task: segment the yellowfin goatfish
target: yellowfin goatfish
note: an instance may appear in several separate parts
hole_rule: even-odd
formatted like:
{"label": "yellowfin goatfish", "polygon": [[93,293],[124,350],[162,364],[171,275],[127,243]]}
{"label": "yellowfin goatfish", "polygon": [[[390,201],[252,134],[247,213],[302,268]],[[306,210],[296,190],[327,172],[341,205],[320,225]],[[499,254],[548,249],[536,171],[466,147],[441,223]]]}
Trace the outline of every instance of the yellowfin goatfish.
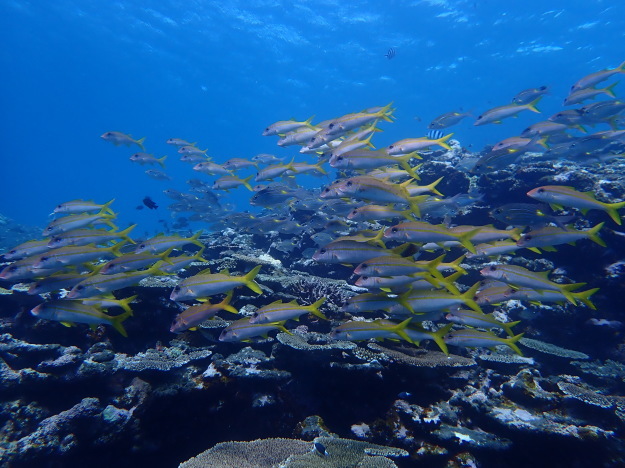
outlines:
{"label": "yellowfin goatfish", "polygon": [[102,324],[110,324],[124,337],[128,336],[126,331],[123,326],[122,322],[131,316],[131,312],[127,311],[118,316],[112,317],[106,314],[99,308],[94,306],[83,304],[82,301],[62,300],[58,300],[40,304],[31,310],[32,315],[41,319],[51,320],[60,322],[66,326],[71,326],[76,323],[86,323],[93,327]]}
{"label": "yellowfin goatfish", "polygon": [[311,116],[310,118],[304,121],[297,121],[293,120],[281,121],[276,122],[268,126],[262,133],[263,136],[268,136],[286,134],[287,132],[291,132],[298,129],[302,127],[314,128],[311,123],[314,116]]}
{"label": "yellowfin goatfish", "polygon": [[505,345],[511,348],[516,353],[521,356],[523,355],[516,342],[522,338],[524,334],[523,333],[509,338],[501,338],[491,333],[472,329],[454,330],[444,338],[446,343],[449,345],[472,348],[477,347],[493,347],[499,345]]}
{"label": "yellowfin goatfish", "polygon": [[146,138],[144,137],[138,140],[133,139],[131,136],[120,132],[113,131],[109,131],[101,135],[101,138],[116,145],[117,146],[121,144],[128,146],[135,144],[139,146],[143,151],[144,149],[143,144]]}
{"label": "yellowfin goatfish", "polygon": [[512,99],[512,103],[518,105],[522,105],[530,103],[541,97],[549,92],[548,86],[542,86],[537,88],[532,88],[526,89],[520,92]]}
{"label": "yellowfin goatfish", "polygon": [[586,100],[591,99],[601,94],[604,94],[613,98],[617,98],[612,89],[619,83],[617,82],[604,88],[597,89],[593,88],[586,88],[580,89],[571,93],[564,101],[563,105],[569,105],[578,104]]}
{"label": "yellowfin goatfish", "polygon": [[158,164],[163,168],[165,168],[164,160],[168,157],[164,156],[160,158],[156,158],[153,154],[150,154],[143,152],[132,154],[129,159],[133,162],[143,165],[147,164],[151,165]]}
{"label": "yellowfin goatfish", "polygon": [[254,292],[258,294],[262,294],[260,287],[254,280],[262,265],[259,265],[243,276],[230,276],[228,270],[213,274],[203,272],[187,278],[181,281],[173,290],[169,299],[176,301],[184,301],[213,295],[227,292],[237,287],[246,286]]}
{"label": "yellowfin goatfish", "polygon": [[155,254],[163,252],[171,248],[178,248],[188,244],[193,244],[201,248],[205,246],[198,240],[202,233],[201,229],[189,238],[185,238],[178,236],[172,236],[158,235],[139,244],[136,248],[135,253],[150,252]]}
{"label": "yellowfin goatfish", "polygon": [[483,125],[489,123],[500,123],[505,118],[514,116],[524,110],[529,110],[536,113],[540,113],[540,111],[535,107],[540,99],[540,97],[527,104],[521,105],[514,104],[496,107],[486,111],[481,115],[477,119],[474,123],[475,126]]}
{"label": "yellowfin goatfish", "polygon": [[387,155],[403,155],[426,149],[432,146],[437,145],[451,151],[451,147],[446,142],[453,136],[453,132],[449,134],[441,137],[442,138],[432,139],[425,137],[403,139],[394,143],[386,148]]}
{"label": "yellowfin goatfish", "polygon": [[140,253],[131,253],[123,255],[110,261],[103,265],[99,272],[100,274],[107,275],[126,272],[136,270],[150,266],[160,261],[170,262],[168,256],[172,251],[173,247],[164,252],[159,254],[153,254],[148,252]]}
{"label": "yellowfin goatfish", "polygon": [[526,194],[537,200],[548,203],[553,207],[559,209],[564,206],[576,208],[580,210],[583,214],[590,210],[595,209],[607,212],[614,222],[621,226],[622,222],[618,210],[625,207],[625,201],[614,203],[606,203],[596,200],[593,191],[584,192],[580,192],[569,186],[542,186],[533,189]]}
{"label": "yellowfin goatfish", "polygon": [[89,245],[83,246],[67,246],[51,250],[39,256],[33,267],[37,269],[43,269],[59,267],[63,267],[71,265],[77,265],[95,260],[121,256],[120,248],[125,244],[125,240],[110,247],[94,247]]}
{"label": "yellowfin goatfish", "polygon": [[509,336],[513,336],[512,327],[520,323],[520,321],[510,322],[502,322],[496,319],[493,314],[486,314],[473,310],[468,310],[461,309],[450,312],[446,316],[447,320],[454,323],[473,327],[488,328],[497,328],[505,330]]}
{"label": "yellowfin goatfish", "polygon": [[18,245],[3,253],[2,255],[4,259],[9,261],[16,260],[40,254],[46,252],[51,248],[47,239],[41,240],[31,240]]}
{"label": "yellowfin goatfish", "polygon": [[197,144],[195,143],[191,143],[185,140],[177,138],[169,138],[166,142],[166,144],[182,147],[180,146],[194,146]]}
{"label": "yellowfin goatfish", "polygon": [[413,342],[406,333],[405,330],[412,319],[411,317],[398,324],[387,320],[379,319],[371,322],[365,321],[349,321],[342,324],[332,330],[330,337],[337,340],[341,340],[358,341],[372,339],[380,340],[385,339],[403,339],[411,344]]}
{"label": "yellowfin goatfish", "polygon": [[197,305],[191,306],[176,316],[170,328],[170,332],[175,333],[181,333],[186,330],[195,330],[199,324],[213,317],[222,310],[237,314],[239,312],[229,304],[233,295],[232,289],[221,302],[216,304],[212,304],[208,301]]}
{"label": "yellowfin goatfish", "polygon": [[327,320],[324,314],[317,309],[325,302],[326,298],[324,297],[308,306],[302,306],[293,301],[285,303],[280,300],[260,308],[255,311],[249,322],[251,324],[263,324],[275,322],[280,322],[292,319],[298,320],[301,315],[308,313],[312,314],[322,319]]}
{"label": "yellowfin goatfish", "polygon": [[376,112],[365,112],[348,114],[333,120],[328,124],[327,129],[334,135],[341,135],[349,131],[360,127],[380,119],[392,122],[391,118],[393,111],[391,107],[392,103],[389,104],[380,109]]}
{"label": "yellowfin goatfish", "polygon": [[593,86],[617,74],[625,73],[625,61],[617,67],[613,69],[607,69],[592,73],[582,78],[572,85],[571,89],[571,93],[584,88],[588,88]]}
{"label": "yellowfin goatfish", "polygon": [[499,280],[514,286],[527,287],[539,290],[551,290],[561,292],[572,304],[576,304],[574,297],[569,292],[580,287],[585,283],[567,284],[561,284],[550,281],[548,277],[551,271],[534,272],[522,267],[514,265],[505,265],[493,265],[487,266],[479,272],[485,277]]}
{"label": "yellowfin goatfish", "polygon": [[147,270],[133,271],[125,273],[120,273],[108,275],[96,274],[87,277],[82,281],[74,286],[66,296],[70,299],[76,299],[85,298],[108,293],[109,292],[138,284],[142,280],[151,276],[159,275],[163,274],[155,265]]}
{"label": "yellowfin goatfish", "polygon": [[266,337],[269,332],[277,329],[289,334],[292,334],[283,325],[283,323],[255,324],[250,324],[250,318],[243,318],[226,327],[221,333],[219,337],[219,341],[226,342],[245,341],[258,336],[262,336]]}
{"label": "yellowfin goatfish", "polygon": [[[358,176],[342,180],[332,185],[332,191],[323,191],[319,198],[337,198],[350,197],[359,200],[364,200],[377,202],[398,203],[404,203],[409,204],[416,216],[420,217],[419,202],[423,201],[428,196],[410,196],[406,188],[412,181],[411,179],[400,184],[389,183],[375,178],[364,176]],[[333,192],[337,194],[334,197]]]}
{"label": "yellowfin goatfish", "polygon": [[480,227],[476,227],[472,230],[460,233],[453,232],[443,224],[435,225],[425,222],[413,221],[404,222],[388,228],[384,233],[385,238],[410,242],[437,242],[435,243],[451,240],[457,240],[466,248],[471,252],[475,254],[475,249],[470,240],[474,235],[478,233]]}
{"label": "yellowfin goatfish", "polygon": [[428,129],[441,129],[449,127],[455,125],[459,122],[466,117],[471,116],[471,113],[452,112],[448,112],[437,117],[428,125]]}
{"label": "yellowfin goatfish", "polygon": [[517,240],[517,245],[524,248],[539,247],[545,250],[554,250],[547,247],[568,243],[572,243],[582,239],[588,239],[606,248],[605,242],[597,235],[600,229],[604,226],[603,222],[590,229],[584,230],[578,230],[574,229],[549,226],[523,234],[521,238]]}
{"label": "yellowfin goatfish", "polygon": [[93,244],[101,244],[118,239],[122,239],[129,243],[136,243],[127,235],[138,225],[134,224],[122,231],[114,231],[102,229],[76,229],[53,236],[48,242],[48,247],[53,248],[57,248],[71,245],[75,246]]}
{"label": "yellowfin goatfish", "polygon": [[102,205],[97,204],[92,201],[78,200],[74,200],[62,203],[58,205],[54,208],[53,213],[69,214],[98,212],[98,211],[114,215],[115,213],[110,209],[110,205],[114,202],[115,198]]}
{"label": "yellowfin goatfish", "polygon": [[115,230],[119,229],[110,220],[116,217],[116,215],[110,215],[103,210],[95,214],[77,214],[63,217],[50,222],[44,230],[42,234],[45,237],[53,236],[72,230],[85,227],[92,224],[101,223],[106,224]]}

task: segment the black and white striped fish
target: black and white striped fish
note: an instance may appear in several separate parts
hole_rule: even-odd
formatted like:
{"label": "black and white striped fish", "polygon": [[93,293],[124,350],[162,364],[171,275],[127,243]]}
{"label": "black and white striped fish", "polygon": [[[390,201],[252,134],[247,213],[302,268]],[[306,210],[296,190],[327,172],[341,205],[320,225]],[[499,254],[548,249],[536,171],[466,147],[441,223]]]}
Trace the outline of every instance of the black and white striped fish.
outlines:
{"label": "black and white striped fish", "polygon": [[390,59],[394,58],[396,54],[396,50],[393,48],[389,48],[387,53],[384,55],[387,59],[391,60]]}
{"label": "black and white striped fish", "polygon": [[444,133],[440,130],[429,130],[426,135],[428,139],[433,140],[439,139],[443,137],[444,135]]}

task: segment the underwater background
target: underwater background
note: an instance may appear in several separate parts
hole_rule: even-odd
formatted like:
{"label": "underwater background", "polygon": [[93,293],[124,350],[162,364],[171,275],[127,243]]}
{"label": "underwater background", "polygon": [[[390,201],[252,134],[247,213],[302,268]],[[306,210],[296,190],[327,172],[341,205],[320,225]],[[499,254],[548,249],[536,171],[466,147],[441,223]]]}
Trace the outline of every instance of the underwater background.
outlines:
{"label": "underwater background", "polygon": [[[182,255],[197,255],[194,263],[168,276],[139,267],[146,277],[112,291],[117,299],[136,297],[123,336],[107,320],[95,330],[80,322],[72,328],[29,312],[40,304],[63,300],[63,291],[28,294],[29,283],[47,276],[0,278],[0,460],[7,466],[175,466],[222,442],[264,440],[257,443],[224,446],[185,466],[581,466],[623,466],[625,417],[623,323],[625,280],[623,228],[604,207],[585,212],[585,206],[563,203],[569,229],[588,230],[604,221],[599,233],[605,248],[589,237],[540,251],[465,260],[461,251],[423,251],[414,259],[430,261],[443,253],[464,272],[452,294],[462,295],[487,275],[479,272],[495,261],[550,274],[557,284],[586,283],[572,294],[597,288],[589,307],[583,300],[510,300],[498,309],[501,321],[516,321],[523,356],[494,350],[494,344],[452,347],[448,358],[426,337],[420,348],[393,340],[334,340],[337,329],[355,318],[400,320],[379,310],[345,312],[349,298],[368,290],[355,286],[357,261],[326,262],[312,256],[338,238],[390,227],[405,219],[368,224],[345,224],[348,214],[318,202],[320,192],[338,179],[356,175],[332,166],[322,155],[304,155],[261,134],[271,123],[291,119],[316,123],[368,109],[374,114],[391,102],[389,122],[382,120],[371,142],[380,150],[402,139],[425,137],[434,118],[449,111],[471,114],[442,133],[453,133],[450,147],[425,148],[422,161],[410,161],[426,186],[443,176],[438,188],[446,198],[464,194],[469,198],[427,218],[434,224],[515,227],[490,214],[505,204],[534,202],[524,194],[538,186],[565,185],[607,204],[625,200],[621,112],[566,131],[576,139],[600,132],[603,145],[576,153],[570,147],[547,153],[562,142],[546,141],[538,157],[517,159],[476,171],[471,168],[499,142],[561,111],[573,83],[600,70],[618,70],[595,88],[599,89],[623,79],[619,68],[625,58],[625,4],[613,1],[499,1],[493,0],[341,1],[18,1],[0,0],[2,139],[0,254],[41,235],[56,205],[78,199],[111,204],[119,231],[136,224],[129,236],[139,245],[160,233],[196,240],[175,246]],[[209,268],[236,277],[247,275],[259,263],[260,296],[244,286],[236,289],[231,303],[244,317],[277,300],[309,306],[326,297],[319,309],[329,321],[310,314],[282,325],[291,332],[249,342],[220,340],[220,332],[235,319],[228,311],[198,329],[170,332],[171,322],[191,304],[174,300],[172,289]],[[194,143],[217,163],[271,153],[285,165],[291,160],[320,163],[328,175],[303,174],[287,182],[292,197],[251,205],[252,192],[243,187],[197,195],[209,205],[183,211],[164,190],[191,193],[189,178],[212,184],[218,176],[195,172],[166,140],[174,137]],[[543,86],[549,88],[537,104],[540,113],[522,112],[497,124],[473,125],[477,116],[494,107],[508,105],[518,92]],[[144,139],[145,151],[165,160],[165,167],[141,165],[128,159],[140,146],[113,145],[100,136],[112,130]],[[621,105],[622,83],[597,98]],[[422,321],[428,331],[445,328],[443,316]],[[146,169],[163,170],[168,180],[155,180],[144,173]],[[254,175],[261,166],[235,171],[242,178]],[[9,268],[15,259],[4,257],[0,269]],[[477,303],[489,313],[496,302]]]}

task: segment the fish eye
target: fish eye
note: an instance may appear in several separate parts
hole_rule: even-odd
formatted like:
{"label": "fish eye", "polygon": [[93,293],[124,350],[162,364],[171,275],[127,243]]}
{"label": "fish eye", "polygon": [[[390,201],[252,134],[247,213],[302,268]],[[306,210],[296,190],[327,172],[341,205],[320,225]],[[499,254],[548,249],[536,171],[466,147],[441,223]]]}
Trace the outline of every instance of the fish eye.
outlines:
{"label": "fish eye", "polygon": [[337,161],[339,161],[343,160],[343,156],[338,156],[337,159]]}
{"label": "fish eye", "polygon": [[11,266],[7,269],[11,272],[13,272],[17,270],[18,268],[18,267],[14,265],[12,266]]}
{"label": "fish eye", "polygon": [[325,254],[327,250],[324,248],[325,249],[321,249],[320,248],[319,253],[324,254]]}
{"label": "fish eye", "polygon": [[491,266],[490,266],[489,270],[491,271],[495,271],[497,270],[497,266],[493,265]]}
{"label": "fish eye", "polygon": [[179,285],[177,285],[176,287],[175,285],[174,291],[178,292],[181,289]]}
{"label": "fish eye", "polygon": [[348,181],[346,184],[347,187],[348,185],[348,187],[352,185],[352,181]]}
{"label": "fish eye", "polygon": [[533,236],[531,235],[525,235],[524,238],[524,240],[531,240]]}
{"label": "fish eye", "polygon": [[369,277],[367,276],[362,276],[361,279],[365,281],[369,279]]}
{"label": "fish eye", "polygon": [[387,148],[390,150],[392,150],[394,147],[394,145],[391,145]]}
{"label": "fish eye", "polygon": [[77,290],[79,291],[84,289],[84,286],[82,285],[77,285],[76,287],[76,291]]}
{"label": "fish eye", "polygon": [[502,212],[502,209],[498,208],[499,209],[495,209],[494,212],[494,213],[499,214],[503,213]]}
{"label": "fish eye", "polygon": [[334,123],[330,123],[328,127],[329,128],[331,129],[335,127],[333,126],[337,125]]}
{"label": "fish eye", "polygon": [[477,120],[479,120],[483,118],[483,115],[479,115],[481,116],[478,116]]}
{"label": "fish eye", "polygon": [[369,267],[368,264],[364,263],[360,265],[362,266],[361,267],[364,269]]}
{"label": "fish eye", "polygon": [[147,246],[144,244],[140,244],[138,248],[141,249],[143,249]]}
{"label": "fish eye", "polygon": [[543,193],[545,191],[544,188],[539,188],[537,192],[539,193]]}
{"label": "fish eye", "polygon": [[391,227],[391,232],[393,233],[397,233],[399,231],[397,227],[393,227],[392,229]]}

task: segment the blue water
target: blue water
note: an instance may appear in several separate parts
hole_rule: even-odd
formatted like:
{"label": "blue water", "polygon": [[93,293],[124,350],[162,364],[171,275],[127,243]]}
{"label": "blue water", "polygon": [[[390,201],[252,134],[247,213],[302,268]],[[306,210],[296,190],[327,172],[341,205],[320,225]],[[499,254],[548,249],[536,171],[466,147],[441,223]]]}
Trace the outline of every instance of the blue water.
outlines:
{"label": "blue water", "polygon": [[[82,0],[31,1],[1,0],[0,7],[2,137],[0,143],[3,194],[0,212],[22,223],[43,225],[54,205],[73,198],[93,199],[101,203],[115,197],[121,225],[138,221],[145,230],[158,229],[157,219],[170,216],[162,207],[158,213],[134,210],[146,194],[165,207],[169,201],[160,191],[170,187],[185,191],[187,178],[213,179],[193,172],[164,141],[172,136],[196,142],[218,162],[268,152],[289,159],[297,150],[276,148],[274,138],[261,137],[261,131],[275,120],[315,116],[317,121],[393,101],[398,121],[373,140],[380,147],[401,138],[423,136],[428,122],[441,113],[462,108],[477,113],[508,102],[521,89],[549,85],[553,91],[540,103],[544,118],[559,110],[571,83],[597,69],[616,66],[624,59],[625,3],[598,0],[520,1],[477,0],[375,1],[175,1],[171,0],[102,2]],[[167,169],[173,182],[154,181],[142,173],[146,169],[127,160],[136,148],[116,147],[98,137],[110,129],[146,138],[146,150],[158,156],[169,155]],[[474,150],[518,133],[537,117],[523,114],[500,125],[473,127],[469,118],[455,129],[457,139]],[[241,189],[231,195],[239,208],[248,208],[249,193]],[[397,52],[392,61],[383,56],[391,46]]]}

